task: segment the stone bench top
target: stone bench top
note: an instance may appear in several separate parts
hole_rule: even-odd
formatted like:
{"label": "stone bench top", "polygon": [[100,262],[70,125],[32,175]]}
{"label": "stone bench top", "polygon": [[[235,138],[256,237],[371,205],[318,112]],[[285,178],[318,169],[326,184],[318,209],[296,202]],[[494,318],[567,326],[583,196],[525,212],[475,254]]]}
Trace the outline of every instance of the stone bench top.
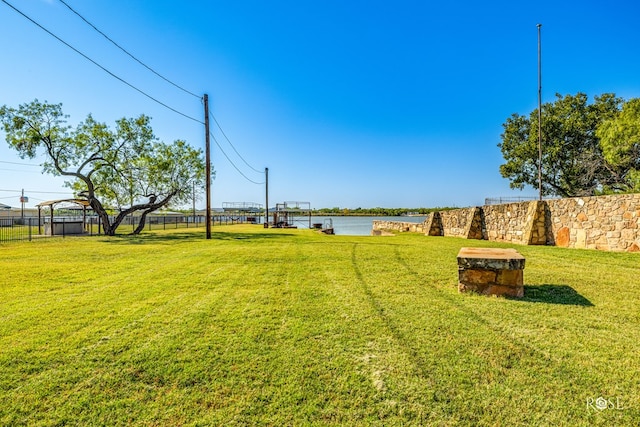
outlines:
{"label": "stone bench top", "polygon": [[525,258],[514,249],[508,248],[476,248],[464,247],[460,249],[457,258],[459,268],[469,269],[484,269],[507,270],[524,270]]}

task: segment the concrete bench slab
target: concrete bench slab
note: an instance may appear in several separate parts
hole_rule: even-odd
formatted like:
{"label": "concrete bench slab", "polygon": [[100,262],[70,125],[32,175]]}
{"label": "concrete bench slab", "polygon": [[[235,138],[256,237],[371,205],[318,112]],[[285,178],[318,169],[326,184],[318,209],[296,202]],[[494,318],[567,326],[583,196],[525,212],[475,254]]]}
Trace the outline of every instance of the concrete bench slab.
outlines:
{"label": "concrete bench slab", "polygon": [[503,295],[515,297],[520,297],[524,296],[523,272],[525,265],[525,258],[514,249],[490,248],[471,248],[465,247],[460,249],[457,257],[459,278],[458,288],[459,292],[474,292],[485,295]]}

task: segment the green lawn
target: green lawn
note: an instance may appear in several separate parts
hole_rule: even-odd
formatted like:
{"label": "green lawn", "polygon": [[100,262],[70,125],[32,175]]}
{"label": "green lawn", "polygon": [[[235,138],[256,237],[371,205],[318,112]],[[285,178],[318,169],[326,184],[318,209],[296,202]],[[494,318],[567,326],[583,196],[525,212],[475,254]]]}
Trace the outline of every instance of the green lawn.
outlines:
{"label": "green lawn", "polygon": [[524,300],[514,300],[458,294],[456,254],[461,246],[506,246],[488,242],[407,234],[388,237],[327,236],[307,230],[266,230],[257,226],[213,227],[213,240],[204,240],[204,229],[159,231],[136,237],[91,237],[0,244],[0,425],[143,425],[147,426],[214,425],[565,425],[638,425],[640,418],[640,255],[543,247],[514,246],[526,257]]}

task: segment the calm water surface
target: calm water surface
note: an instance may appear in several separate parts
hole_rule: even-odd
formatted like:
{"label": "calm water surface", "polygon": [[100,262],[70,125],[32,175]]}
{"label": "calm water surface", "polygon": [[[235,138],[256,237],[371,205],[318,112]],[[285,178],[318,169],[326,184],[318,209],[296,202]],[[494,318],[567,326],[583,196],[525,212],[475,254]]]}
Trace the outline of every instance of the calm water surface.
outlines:
{"label": "calm water surface", "polygon": [[[392,217],[370,216],[333,216],[329,217],[317,216],[311,217],[311,224],[320,223],[324,224],[326,220],[332,219],[334,231],[336,235],[371,235],[373,220],[405,222],[412,222],[419,223],[425,220],[427,216],[411,216],[407,217],[397,216]],[[303,220],[295,222],[299,228],[308,228],[308,217]]]}

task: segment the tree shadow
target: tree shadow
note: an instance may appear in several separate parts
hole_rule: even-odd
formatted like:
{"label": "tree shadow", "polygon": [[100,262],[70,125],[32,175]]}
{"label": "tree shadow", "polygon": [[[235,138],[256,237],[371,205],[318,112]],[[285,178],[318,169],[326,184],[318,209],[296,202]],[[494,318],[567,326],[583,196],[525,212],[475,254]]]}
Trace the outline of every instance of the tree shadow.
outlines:
{"label": "tree shadow", "polygon": [[212,232],[212,239],[217,240],[267,240],[278,239],[284,237],[289,237],[296,235],[292,233],[247,233],[223,232]]}
{"label": "tree shadow", "polygon": [[[153,232],[136,235],[119,234],[105,241],[112,244],[135,245],[152,243],[156,244],[161,243],[171,244],[178,243],[183,243],[206,240],[205,233],[186,232],[164,233],[154,233]],[[289,233],[276,233],[216,232],[211,232],[211,240],[238,241],[261,241],[293,236],[295,234]]]}
{"label": "tree shadow", "polygon": [[552,304],[575,305],[589,307],[595,306],[594,304],[570,286],[565,285],[542,284],[544,285],[524,285],[524,296],[518,300],[522,301],[529,302],[536,302]]}

